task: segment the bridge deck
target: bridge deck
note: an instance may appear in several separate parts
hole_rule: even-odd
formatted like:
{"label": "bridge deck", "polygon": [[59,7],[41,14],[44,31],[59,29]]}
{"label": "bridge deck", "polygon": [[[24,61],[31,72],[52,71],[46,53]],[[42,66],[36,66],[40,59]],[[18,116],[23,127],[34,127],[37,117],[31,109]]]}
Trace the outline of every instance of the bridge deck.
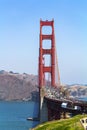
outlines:
{"label": "bridge deck", "polygon": [[[54,109],[60,111],[58,110],[63,111],[77,113],[87,113],[87,102],[76,100],[72,101],[74,100],[64,99],[58,99],[50,98],[46,96],[45,95],[44,99],[47,103],[49,105],[47,106],[51,108],[49,109]],[[64,106],[62,106],[63,103],[67,104]]]}

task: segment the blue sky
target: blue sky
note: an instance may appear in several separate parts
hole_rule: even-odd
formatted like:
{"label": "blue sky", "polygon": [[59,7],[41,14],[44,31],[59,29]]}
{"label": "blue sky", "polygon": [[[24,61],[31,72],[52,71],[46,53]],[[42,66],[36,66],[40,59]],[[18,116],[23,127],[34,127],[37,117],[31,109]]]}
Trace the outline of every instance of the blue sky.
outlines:
{"label": "blue sky", "polygon": [[12,70],[12,71],[21,73],[25,72],[31,74],[37,74],[38,72],[38,65],[39,43],[39,28],[40,18],[43,20],[51,20],[54,18],[55,31],[56,43],[58,58],[60,72],[61,82],[70,84],[73,83],[80,83],[84,84],[87,83],[87,0],[0,0],[0,70],[4,70],[8,71]]}

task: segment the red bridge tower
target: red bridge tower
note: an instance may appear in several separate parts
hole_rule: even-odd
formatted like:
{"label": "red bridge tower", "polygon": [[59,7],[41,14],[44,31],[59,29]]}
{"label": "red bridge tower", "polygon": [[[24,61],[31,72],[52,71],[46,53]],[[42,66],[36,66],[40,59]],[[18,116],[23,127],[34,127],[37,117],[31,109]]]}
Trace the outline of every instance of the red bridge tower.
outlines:
{"label": "red bridge tower", "polygon": [[[42,88],[42,86],[45,86],[45,72],[47,72],[51,74],[51,86],[55,86],[55,42],[54,27],[54,20],[50,21],[47,20],[45,21],[40,20],[40,41],[39,56],[39,87]],[[45,26],[51,26],[52,28],[52,34],[48,34],[50,35],[46,34],[42,34],[42,27]],[[51,65],[49,66],[45,66],[44,64],[44,60],[45,60],[43,56],[44,55],[50,55],[51,57]],[[51,49],[44,49],[43,46],[43,40],[51,40]]]}

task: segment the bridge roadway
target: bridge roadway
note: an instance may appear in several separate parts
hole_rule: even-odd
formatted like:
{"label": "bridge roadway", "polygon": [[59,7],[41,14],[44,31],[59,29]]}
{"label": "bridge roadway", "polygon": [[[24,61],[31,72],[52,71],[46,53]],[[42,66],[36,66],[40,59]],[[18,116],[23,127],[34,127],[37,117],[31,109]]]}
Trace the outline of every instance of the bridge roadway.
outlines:
{"label": "bridge roadway", "polygon": [[73,116],[74,115],[86,113],[87,115],[87,102],[78,100],[74,100],[64,99],[65,98],[59,99],[51,98],[47,96],[44,97],[44,101],[47,105],[48,113],[48,120],[59,119],[61,118],[61,115],[63,115],[63,118],[66,118],[66,113],[69,113]]}
{"label": "bridge roadway", "polygon": [[43,91],[41,93],[41,99],[40,112],[40,116],[41,122],[43,122],[53,120],[60,119],[62,116],[62,118],[66,118],[67,112],[68,114],[69,115],[74,116],[74,115],[86,113],[87,115],[87,102],[78,100],[75,98],[71,98],[61,95],[58,89],[56,88],[50,87],[49,87],[42,89]]}

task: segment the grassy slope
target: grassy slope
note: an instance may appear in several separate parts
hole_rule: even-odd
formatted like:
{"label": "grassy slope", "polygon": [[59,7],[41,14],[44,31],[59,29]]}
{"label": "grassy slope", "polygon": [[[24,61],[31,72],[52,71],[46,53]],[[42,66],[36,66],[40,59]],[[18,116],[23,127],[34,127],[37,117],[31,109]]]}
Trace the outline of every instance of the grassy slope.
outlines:
{"label": "grassy slope", "polygon": [[87,118],[87,115],[78,115],[74,117],[69,119],[64,120],[60,120],[48,122],[44,123],[39,125],[35,128],[32,130],[84,130],[84,129],[81,124],[80,121],[80,119],[86,116]]}

